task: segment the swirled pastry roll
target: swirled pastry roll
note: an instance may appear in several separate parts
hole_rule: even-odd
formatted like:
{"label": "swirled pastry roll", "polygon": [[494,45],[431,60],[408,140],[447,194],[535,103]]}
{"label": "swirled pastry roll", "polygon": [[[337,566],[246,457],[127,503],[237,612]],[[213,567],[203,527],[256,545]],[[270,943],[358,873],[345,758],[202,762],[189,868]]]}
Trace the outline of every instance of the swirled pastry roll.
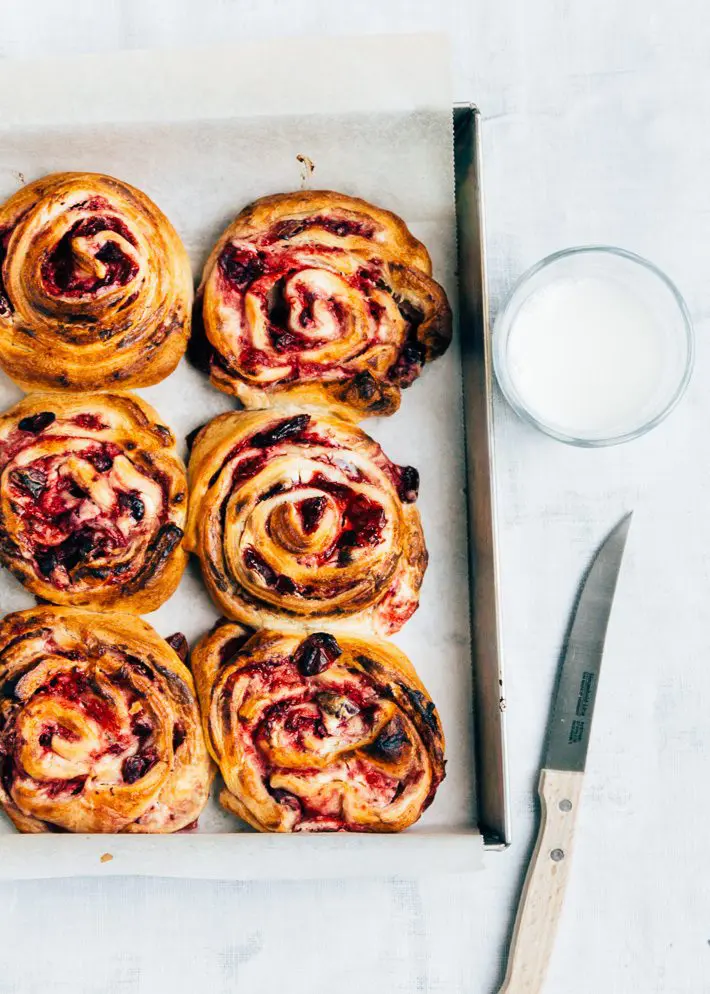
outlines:
{"label": "swirled pastry roll", "polygon": [[192,277],[187,253],[170,222],[147,196],[129,185],[111,177],[88,173],[61,173],[49,175],[20,189],[0,209],[0,366],[25,389],[95,390],[155,384],[172,372],[187,346],[192,298]]}
{"label": "swirled pastry roll", "polygon": [[328,191],[305,191],[262,198],[246,208],[224,232],[207,262],[198,296],[202,294],[204,330],[211,347],[210,366],[212,382],[221,390],[237,396],[247,408],[277,407],[285,401],[309,407],[325,407],[342,417],[358,420],[372,414],[389,415],[399,407],[400,389],[414,382],[424,364],[443,354],[451,338],[451,312],[443,289],[431,277],[430,255],[398,216],[363,201]]}
{"label": "swirled pastry roll", "polygon": [[71,608],[42,607],[9,615],[0,623],[0,803],[17,828],[26,833],[61,829],[73,832],[167,833],[187,827],[198,817],[207,800],[213,771],[202,733],[192,677],[172,647],[141,619],[127,615],[99,615]]}
{"label": "swirled pastry roll", "polygon": [[204,579],[215,602],[228,617],[251,626],[306,631],[322,627],[387,634],[397,631],[415,610],[428,556],[416,506],[419,478],[416,469],[396,466],[385,455],[379,445],[356,426],[324,414],[309,413],[292,411],[233,412],[218,416],[197,435],[189,464],[191,499],[185,546],[200,557]]}
{"label": "swirled pastry roll", "polygon": [[307,637],[264,630],[250,636],[241,626],[226,623],[205,637],[193,651],[192,665],[200,699],[208,748],[220,767],[225,784],[220,796],[221,804],[261,831],[399,831],[413,824],[431,802],[444,775],[444,738],[437,711],[407,657],[390,643],[318,632]]}
{"label": "swirled pastry roll", "polygon": [[187,508],[187,483],[185,469],[177,455],[172,434],[149,404],[130,394],[74,394],[47,393],[30,395],[0,416],[0,560],[30,591],[50,602],[108,610],[115,607],[137,613],[154,610],[174,592],[188,558],[181,545]]}

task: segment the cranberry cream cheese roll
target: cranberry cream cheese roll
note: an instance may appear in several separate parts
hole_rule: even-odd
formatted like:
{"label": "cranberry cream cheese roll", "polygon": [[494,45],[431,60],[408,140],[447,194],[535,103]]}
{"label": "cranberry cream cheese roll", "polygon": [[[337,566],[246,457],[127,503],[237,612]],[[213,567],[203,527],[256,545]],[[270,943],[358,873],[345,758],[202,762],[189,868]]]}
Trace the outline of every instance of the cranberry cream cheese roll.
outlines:
{"label": "cranberry cream cheese roll", "polygon": [[385,635],[397,631],[416,609],[427,556],[416,500],[419,480],[416,469],[394,465],[378,444],[357,427],[329,415],[293,411],[231,412],[215,418],[197,435],[189,464],[191,499],[185,546],[201,558],[204,580],[215,602],[228,617],[254,627],[307,631],[325,627]]}
{"label": "cranberry cream cheese roll", "polygon": [[71,608],[43,607],[8,615],[0,624],[0,803],[19,831],[36,833],[45,831],[159,833],[175,832],[192,824],[206,804],[214,769],[205,746],[192,677],[172,647],[141,619],[128,615],[99,615]]}
{"label": "cranberry cream cheese roll", "polygon": [[226,622],[198,643],[191,660],[200,699],[208,748],[219,765],[225,784],[220,796],[221,804],[260,831],[401,831],[415,822],[433,799],[444,774],[444,738],[437,711],[408,659],[394,646],[382,641],[318,632],[306,637],[263,630],[252,635],[240,626]]}
{"label": "cranberry cream cheese roll", "polygon": [[121,181],[104,175],[77,172],[52,174],[23,187],[0,208],[0,366],[25,389],[95,390],[155,384],[172,372],[184,352],[189,335],[193,290],[189,261],[183,245],[169,221],[145,194]]}
{"label": "cranberry cream cheese roll", "polygon": [[149,405],[133,394],[94,394],[48,393],[30,395],[0,417],[0,561],[31,591],[48,602],[109,610],[116,607],[138,614],[154,610],[174,592],[188,558],[181,545],[187,508],[187,482],[184,466],[176,454],[173,435]]}
{"label": "cranberry cream cheese roll", "polygon": [[364,201],[328,191],[305,191],[262,198],[246,208],[224,232],[206,264],[200,291],[212,382],[221,390],[237,396],[248,409],[281,406],[285,401],[311,407],[326,407],[338,415],[356,421],[373,414],[390,415],[400,406],[400,389],[414,382],[425,364],[443,354],[451,338],[451,312],[443,289],[432,279],[430,255],[398,216]]}

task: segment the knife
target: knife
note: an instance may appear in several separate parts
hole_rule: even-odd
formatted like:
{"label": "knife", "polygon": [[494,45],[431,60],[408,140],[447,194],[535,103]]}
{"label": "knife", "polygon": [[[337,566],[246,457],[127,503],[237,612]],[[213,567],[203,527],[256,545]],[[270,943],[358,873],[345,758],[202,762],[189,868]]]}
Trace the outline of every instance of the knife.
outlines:
{"label": "knife", "polygon": [[582,586],[563,659],[550,719],[546,756],[540,775],[538,789],[541,805],[541,818],[536,845],[521,895],[508,960],[507,974],[498,994],[537,994],[541,991],[551,955],[570,867],[573,836],[581,794],[595,700],[607,627],[631,519],[631,512],[614,527],[600,547]]}

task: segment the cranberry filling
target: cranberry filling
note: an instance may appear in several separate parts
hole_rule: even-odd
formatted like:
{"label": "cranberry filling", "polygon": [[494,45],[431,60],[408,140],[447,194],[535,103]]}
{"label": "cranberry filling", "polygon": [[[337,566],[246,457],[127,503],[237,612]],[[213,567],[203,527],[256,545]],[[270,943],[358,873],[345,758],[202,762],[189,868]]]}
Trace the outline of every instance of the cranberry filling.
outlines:
{"label": "cranberry filling", "polygon": [[135,719],[134,719],[131,725],[131,732],[142,742],[151,737],[153,733],[153,729],[152,727],[145,718],[142,714]]}
{"label": "cranberry filling", "polygon": [[186,738],[186,731],[183,725],[179,723],[176,723],[173,730],[172,748],[174,753],[182,745]]}
{"label": "cranberry filling", "polygon": [[304,732],[313,734],[320,738],[326,738],[327,732],[324,725],[318,714],[308,711],[304,713],[296,710],[292,710],[287,713],[283,722],[283,727],[285,731],[294,735],[299,742],[302,742]]}
{"label": "cranberry filling", "polygon": [[423,313],[415,306],[405,299],[397,299],[398,308],[402,316],[409,325],[411,331],[415,331],[417,327],[421,324],[423,317]]}
{"label": "cranberry filling", "polygon": [[109,426],[102,422],[100,418],[96,415],[88,413],[81,413],[71,418],[71,422],[84,429],[98,431],[106,429]]}
{"label": "cranberry filling", "polygon": [[57,546],[46,548],[39,547],[34,556],[39,569],[43,576],[48,577],[59,567],[63,567],[70,574],[80,563],[84,563],[97,553],[101,554],[102,546],[108,544],[102,538],[101,534],[88,529],[83,529],[70,535]]}
{"label": "cranberry filling", "polygon": [[329,232],[339,237],[358,236],[371,239],[375,233],[375,224],[366,220],[359,220],[317,215],[301,219],[286,219],[273,226],[267,237],[268,242],[287,240],[304,231],[315,227]]}
{"label": "cranberry filling", "polygon": [[371,316],[376,323],[380,322],[385,311],[384,306],[374,299],[369,299],[367,305]]}
{"label": "cranberry filling", "polygon": [[366,238],[371,238],[375,232],[375,226],[370,222],[324,217],[317,217],[312,219],[313,225],[324,229],[340,237],[354,236],[354,235]]}
{"label": "cranberry filling", "polygon": [[302,290],[300,296],[301,310],[299,316],[299,324],[304,328],[310,327],[314,323],[313,308],[316,298],[315,294],[306,290]]}
{"label": "cranberry filling", "polygon": [[[4,282],[2,275],[2,269],[7,253],[7,248],[15,226],[0,229],[0,317],[8,317],[12,313],[14,309],[6,293]],[[20,219],[18,218],[16,224]]]}
{"label": "cranberry filling", "polygon": [[11,750],[11,742],[6,745],[8,752],[2,756],[2,761],[0,767],[0,782],[6,794],[10,796],[15,776],[15,766],[13,756],[10,754]]}
{"label": "cranberry filling", "polygon": [[342,650],[333,636],[327,633],[315,633],[302,641],[294,656],[294,662],[301,674],[306,677],[313,676],[324,671],[342,654]]}
{"label": "cranberry filling", "polygon": [[97,471],[102,473],[107,472],[112,468],[115,454],[112,454],[107,445],[95,452],[89,453],[86,457],[92,464]]}
{"label": "cranberry filling", "polygon": [[139,674],[144,678],[152,682],[155,677],[153,670],[139,658],[128,654],[125,661],[129,664],[133,671]]}
{"label": "cranberry filling", "polygon": [[45,728],[39,736],[39,744],[45,749],[49,750],[52,745],[53,738],[58,737],[70,742],[76,741],[80,738],[75,732],[62,725],[53,725]]}
{"label": "cranberry filling", "polygon": [[341,538],[341,546],[357,546],[376,545],[380,540],[382,530],[386,523],[385,511],[380,505],[361,494],[355,494],[349,503],[344,514],[344,533]]}
{"label": "cranberry filling", "polygon": [[128,228],[119,218],[108,216],[96,216],[78,220],[63,237],[42,264],[41,275],[46,289],[50,294],[76,297],[92,293],[103,287],[114,285],[123,286],[135,277],[139,268],[134,259],[124,253],[116,242],[106,241],[96,253],[95,258],[106,265],[106,274],[100,278],[93,275],[87,276],[76,263],[73,244],[74,239],[81,237],[91,237],[103,232],[115,232],[130,244],[136,247],[136,241]]}
{"label": "cranberry filling", "polygon": [[327,498],[320,496],[309,498],[299,503],[298,508],[302,519],[303,529],[306,534],[312,534],[317,528],[327,506]]}
{"label": "cranberry filling", "polygon": [[104,729],[109,730],[117,730],[117,721],[112,702],[108,699],[101,696],[97,685],[92,681],[80,670],[74,667],[70,670],[58,673],[51,678],[46,685],[36,692],[40,695],[55,695],[81,707],[86,714]]}
{"label": "cranberry filling", "polygon": [[28,432],[34,434],[39,434],[56,420],[56,415],[52,412],[46,411],[21,419],[18,423],[18,428],[22,431]]}
{"label": "cranberry filling", "polygon": [[255,475],[262,469],[266,462],[266,455],[258,455],[246,459],[240,462],[234,471],[232,478],[232,484],[236,487],[241,485],[241,484]]}
{"label": "cranberry filling", "polygon": [[158,761],[158,754],[153,750],[147,750],[146,752],[137,754],[126,758],[122,765],[122,773],[124,781],[129,784],[133,784],[146,775],[149,771]]}
{"label": "cranberry filling", "polygon": [[259,502],[269,500],[278,495],[289,491],[289,486],[282,482],[280,482],[275,484],[261,495],[258,499]]}
{"label": "cranberry filling", "polygon": [[43,781],[42,785],[50,798],[54,798],[62,794],[68,793],[75,796],[81,793],[87,778],[84,776],[66,780],[59,779]]}
{"label": "cranberry filling", "polygon": [[73,205],[72,210],[76,210],[97,211],[109,209],[109,203],[104,197],[96,196],[80,203]]}
{"label": "cranberry filling", "polygon": [[395,716],[380,732],[370,748],[373,755],[378,756],[389,762],[397,762],[402,756],[406,748],[410,743],[400,716]]}
{"label": "cranberry filling", "polygon": [[244,561],[247,568],[257,573],[264,581],[268,586],[274,586],[278,577],[278,575],[266,561],[251,547],[244,551]]}
{"label": "cranberry filling", "polygon": [[274,587],[280,594],[285,595],[293,594],[298,589],[296,585],[290,578],[283,574],[278,574],[256,551],[253,547],[248,547],[244,553],[244,562],[247,568],[257,573],[267,586]]}
{"label": "cranberry filling", "polygon": [[389,379],[403,387],[410,386],[420,375],[424,362],[425,354],[422,346],[414,342],[408,342],[403,347],[396,361],[387,374]]}
{"label": "cranberry filling", "polygon": [[302,414],[278,422],[264,432],[257,433],[250,438],[250,446],[257,448],[267,448],[287,440],[294,439],[301,435],[311,420],[311,414]]}
{"label": "cranberry filling", "polygon": [[85,561],[95,550],[95,537],[91,532],[80,531],[71,535],[57,548],[56,553],[60,562],[69,573],[81,562]]}
{"label": "cranberry filling", "polygon": [[295,351],[307,346],[311,347],[313,343],[304,337],[289,330],[283,330],[273,327],[268,330],[275,350],[280,353]]}
{"label": "cranberry filling", "polygon": [[254,251],[228,244],[220,256],[218,265],[220,272],[227,283],[236,290],[242,292],[263,275],[267,270],[266,253]]}
{"label": "cranberry filling", "polygon": [[390,803],[399,786],[398,780],[362,762],[358,769],[358,776],[363,781],[373,794],[386,798],[386,803]]}
{"label": "cranberry filling", "polygon": [[370,268],[361,267],[357,272],[353,278],[355,283],[363,292],[367,293],[370,289],[375,288],[391,293],[392,289],[385,280],[381,277],[381,268],[378,262],[373,260],[370,264]]}
{"label": "cranberry filling", "polygon": [[[108,556],[127,546],[132,538],[116,525],[118,516],[127,514],[137,526],[146,515],[145,503],[138,491],[117,492],[113,508],[94,503],[90,493],[71,476],[62,473],[62,457],[45,456],[22,468],[10,470],[9,480],[13,490],[13,510],[23,522],[23,543],[32,546],[38,572],[48,578],[59,568],[71,573],[77,566]],[[99,474],[112,470],[115,456],[123,450],[112,442],[92,443],[88,448],[73,455],[91,463]],[[106,580],[140,567],[140,562],[116,563],[112,571],[105,565],[87,566],[81,575]],[[151,470],[149,474],[165,494],[171,485],[167,476],[158,470]],[[55,416],[50,412],[42,412],[45,421]],[[36,423],[25,425],[25,431],[38,427]],[[66,583],[66,579],[61,577],[55,582]],[[24,442],[17,451],[30,443]],[[163,505],[161,518],[166,514]]]}
{"label": "cranberry filling", "polygon": [[31,466],[23,470],[13,470],[10,474],[10,479],[13,485],[29,494],[33,499],[37,500],[40,498],[47,486],[47,477],[45,472],[40,469]]}
{"label": "cranberry filling", "polygon": [[[386,515],[381,505],[362,494],[354,492],[349,486],[329,480],[317,473],[307,485],[331,494],[338,502],[341,512],[341,531],[336,543],[321,556],[321,562],[327,561],[336,549],[339,553],[339,565],[346,565],[351,559],[351,549],[377,545],[380,541],[382,532],[386,524]],[[303,594],[307,593],[306,588],[297,588],[290,579],[277,573],[256,551],[252,546],[244,551],[244,560],[246,567],[257,572],[268,586],[276,587],[281,593],[292,593],[296,588]],[[304,531],[308,534],[314,531],[325,510],[326,498],[321,496],[305,499],[297,504],[304,526]]]}
{"label": "cranberry filling", "polygon": [[250,638],[252,633],[250,632],[247,634],[236,636],[228,640],[221,646],[219,656],[221,665],[225,665],[232,662],[246,642]]}
{"label": "cranberry filling", "polygon": [[[242,440],[227,453],[220,467],[209,480],[208,487],[213,486],[219,478],[225,467],[241,453],[250,448],[268,447],[273,444],[277,444],[278,440],[269,441],[267,437],[270,433],[264,432]],[[239,483],[254,476],[266,462],[267,456],[263,454],[258,456],[249,456],[237,467],[232,476],[232,481]],[[298,441],[304,446],[335,447],[335,443],[327,437],[318,435],[315,431],[307,431],[303,426],[298,432]],[[300,415],[304,417],[310,419],[310,415]],[[290,422],[295,419],[286,419]]]}
{"label": "cranberry filling", "polygon": [[284,596],[290,595],[296,592],[297,588],[296,584],[287,575],[282,574],[278,576],[274,586],[277,592]]}
{"label": "cranberry filling", "polygon": [[189,645],[185,635],[180,632],[176,632],[166,638],[166,641],[176,653],[183,663],[186,662],[189,652]]}
{"label": "cranberry filling", "polygon": [[416,501],[418,496],[420,479],[419,473],[415,467],[409,466],[405,466],[400,469],[400,479],[398,488],[398,492],[401,500],[406,503],[412,503]]}
{"label": "cranberry filling", "polygon": [[[365,726],[371,728],[377,707],[366,704],[367,686],[339,688],[338,692],[320,689],[317,683],[315,696],[312,700],[307,689],[303,697],[294,686],[294,695],[272,706],[252,732],[254,741],[263,758],[262,773],[266,789],[276,802],[300,814],[298,821],[335,829],[354,828],[341,816],[342,796],[337,777],[331,788],[310,797],[302,797],[296,792],[271,786],[272,778],[282,770],[268,761],[270,740],[274,731],[292,736],[294,746],[304,754],[298,772],[301,777],[318,776],[322,771],[321,766],[310,768],[308,760],[312,737],[327,738],[329,733],[323,720],[323,712],[334,715],[344,722],[361,713]],[[379,806],[389,805],[403,792],[408,781],[371,765],[362,753],[358,759],[348,763],[348,777],[370,795],[373,803]],[[340,647],[329,633],[315,633],[301,643],[293,659],[303,676],[310,676],[323,672],[340,654]],[[399,761],[409,742],[401,718],[396,714],[366,751],[378,759],[393,762]],[[284,677],[283,661],[280,670]]]}
{"label": "cranberry filling", "polygon": [[[240,365],[245,372],[254,374],[258,373],[261,367],[273,365],[272,359],[268,353],[262,350],[251,347],[247,347],[241,350],[239,359]],[[225,368],[229,369],[229,365]]]}
{"label": "cranberry filling", "polygon": [[343,504],[347,504],[353,496],[353,489],[346,484],[339,483],[331,480],[320,474],[316,474],[311,480],[308,486],[330,493],[337,500]]}
{"label": "cranberry filling", "polygon": [[121,492],[119,495],[119,507],[129,513],[133,517],[136,522],[140,522],[144,518],[145,508],[144,503],[138,494],[134,490],[129,492]]}
{"label": "cranberry filling", "polygon": [[300,813],[302,809],[301,801],[297,796],[290,792],[280,788],[273,788],[267,782],[266,788],[269,793],[277,803]]}

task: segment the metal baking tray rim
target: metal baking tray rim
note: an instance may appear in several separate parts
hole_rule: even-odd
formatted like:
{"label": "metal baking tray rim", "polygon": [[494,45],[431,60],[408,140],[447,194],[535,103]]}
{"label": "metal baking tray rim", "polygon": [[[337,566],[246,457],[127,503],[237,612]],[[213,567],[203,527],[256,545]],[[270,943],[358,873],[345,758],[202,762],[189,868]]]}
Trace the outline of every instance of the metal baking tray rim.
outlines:
{"label": "metal baking tray rim", "polygon": [[497,536],[493,418],[493,370],[486,268],[485,229],[482,175],[481,114],[475,103],[454,106],[454,133],[458,251],[459,331],[462,354],[468,521],[472,664],[473,668],[473,716],[478,824],[487,850],[502,851],[511,845],[506,730],[506,701],[501,644],[500,617],[498,601],[499,579]]}

